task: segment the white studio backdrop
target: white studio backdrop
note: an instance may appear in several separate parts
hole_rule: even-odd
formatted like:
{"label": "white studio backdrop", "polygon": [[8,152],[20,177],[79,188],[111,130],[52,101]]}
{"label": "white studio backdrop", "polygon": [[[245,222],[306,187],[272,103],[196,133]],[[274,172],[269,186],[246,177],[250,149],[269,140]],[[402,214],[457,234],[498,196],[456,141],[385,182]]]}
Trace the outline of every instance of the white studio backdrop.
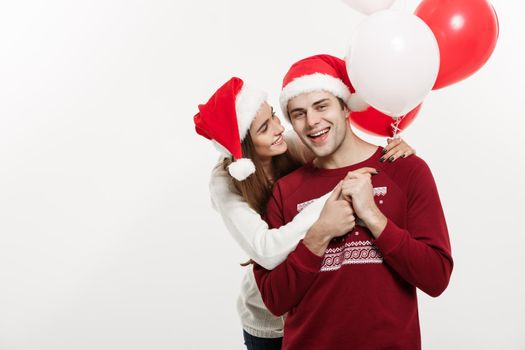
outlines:
{"label": "white studio backdrop", "polygon": [[[218,86],[235,74],[268,91],[275,108],[282,76],[293,61],[320,52],[344,57],[354,28],[363,17],[338,0],[202,1],[119,1],[80,2],[62,1],[4,1],[0,3],[0,350],[167,349],[243,349],[241,328],[234,308],[244,270],[238,263],[246,259],[211,208],[207,185],[210,171],[218,156],[211,144],[195,134],[192,117]],[[416,122],[402,135],[431,166],[439,188],[450,231],[455,266],[449,288],[437,300],[419,294],[423,349],[525,349],[525,275],[522,254],[524,244],[525,190],[521,184],[525,176],[523,95],[525,50],[524,4],[515,1],[493,0],[500,22],[500,37],[492,58],[478,73],[453,86],[430,93]],[[413,11],[419,2],[398,0],[395,7]],[[364,136],[367,140],[385,145],[385,139]]]}

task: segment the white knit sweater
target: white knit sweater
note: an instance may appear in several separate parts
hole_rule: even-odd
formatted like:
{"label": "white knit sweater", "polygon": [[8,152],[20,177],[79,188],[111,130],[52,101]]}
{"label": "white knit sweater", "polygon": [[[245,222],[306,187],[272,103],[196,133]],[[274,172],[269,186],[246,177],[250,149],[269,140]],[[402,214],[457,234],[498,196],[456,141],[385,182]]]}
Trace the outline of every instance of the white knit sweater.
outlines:
{"label": "white knit sweater", "polygon": [[[212,172],[210,183],[210,193],[213,207],[220,213],[228,230],[236,241],[248,256],[266,269],[272,269],[285,260],[289,253],[293,251],[310,227],[317,219],[330,193],[316,200],[299,213],[291,222],[277,229],[269,229],[267,224],[256,211],[252,209],[234,189],[229,174],[220,166],[216,166]],[[282,317],[275,316],[268,311],[263,303],[253,275],[253,269],[249,268],[242,282],[240,295],[237,306],[243,329],[252,335],[259,337],[271,338],[282,337],[284,321]],[[287,142],[295,157],[303,161],[305,160],[304,153],[297,153],[302,151],[297,139],[291,139],[286,135]]]}

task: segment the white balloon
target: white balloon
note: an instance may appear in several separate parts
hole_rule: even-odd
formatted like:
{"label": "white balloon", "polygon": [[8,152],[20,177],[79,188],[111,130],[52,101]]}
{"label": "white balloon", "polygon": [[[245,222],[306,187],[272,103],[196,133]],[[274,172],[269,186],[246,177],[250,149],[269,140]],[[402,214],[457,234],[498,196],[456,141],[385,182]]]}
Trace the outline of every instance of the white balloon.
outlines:
{"label": "white balloon", "polygon": [[387,9],[391,7],[395,0],[341,0],[355,10],[368,15],[378,11]]}
{"label": "white balloon", "polygon": [[436,38],[428,26],[418,17],[412,14],[391,10],[384,10],[367,17],[356,29],[346,62],[349,77],[352,84],[356,90],[365,101],[378,110],[390,116],[397,117],[404,115],[420,104],[433,87],[439,70],[439,50]]}

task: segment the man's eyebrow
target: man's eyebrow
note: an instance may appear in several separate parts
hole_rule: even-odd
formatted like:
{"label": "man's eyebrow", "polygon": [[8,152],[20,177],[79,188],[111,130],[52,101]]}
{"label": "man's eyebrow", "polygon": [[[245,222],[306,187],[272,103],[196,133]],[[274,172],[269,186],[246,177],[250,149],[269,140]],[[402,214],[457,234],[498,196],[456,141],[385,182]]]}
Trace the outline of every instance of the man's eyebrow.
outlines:
{"label": "man's eyebrow", "polygon": [[[314,107],[322,103],[331,100],[328,98],[324,98],[322,99],[317,101],[312,104]],[[299,112],[299,111],[303,112],[307,109],[302,108],[298,107],[300,108],[296,108],[290,111],[289,110],[289,114],[291,114],[295,112]]]}
{"label": "man's eyebrow", "polygon": [[295,112],[300,112],[298,111],[303,112],[306,110],[304,108],[300,108],[300,107],[298,108],[294,108],[293,110],[289,111],[289,114],[291,114]]}
{"label": "man's eyebrow", "polygon": [[324,102],[329,101],[329,98],[326,98],[319,100],[313,103],[312,106],[315,106]]}
{"label": "man's eyebrow", "polygon": [[263,127],[267,125],[269,121],[269,119],[268,119],[263,123],[262,123],[260,127],[256,130],[257,133],[261,131],[263,128]]}

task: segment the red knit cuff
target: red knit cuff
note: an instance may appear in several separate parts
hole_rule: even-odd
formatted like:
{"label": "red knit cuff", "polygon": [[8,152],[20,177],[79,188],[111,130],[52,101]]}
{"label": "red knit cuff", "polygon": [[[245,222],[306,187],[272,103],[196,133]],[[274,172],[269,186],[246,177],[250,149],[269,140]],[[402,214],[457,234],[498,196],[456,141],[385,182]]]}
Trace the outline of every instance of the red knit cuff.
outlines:
{"label": "red knit cuff", "polygon": [[392,252],[401,242],[403,238],[406,234],[404,230],[398,227],[395,223],[388,219],[387,224],[382,232],[378,238],[377,238],[374,243],[380,250],[384,257],[385,256]]}
{"label": "red knit cuff", "polygon": [[306,272],[319,272],[323,261],[325,257],[320,257],[311,252],[304,244],[302,239],[298,244],[295,250],[292,254],[294,263],[302,270]]}

